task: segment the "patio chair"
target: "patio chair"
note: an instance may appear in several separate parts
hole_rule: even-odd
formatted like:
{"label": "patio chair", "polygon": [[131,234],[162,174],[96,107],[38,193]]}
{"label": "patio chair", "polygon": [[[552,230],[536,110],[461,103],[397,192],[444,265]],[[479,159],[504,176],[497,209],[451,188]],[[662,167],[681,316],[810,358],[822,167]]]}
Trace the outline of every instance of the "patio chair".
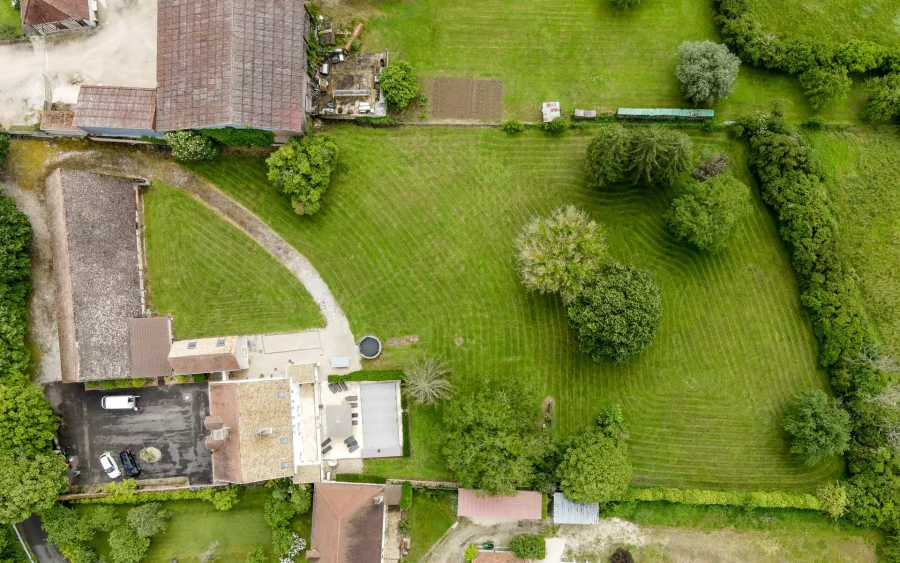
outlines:
{"label": "patio chair", "polygon": [[336,394],[339,390],[340,389],[338,385],[339,384],[329,384],[328,386],[330,391],[334,394]]}
{"label": "patio chair", "polygon": [[349,390],[349,388],[345,382],[340,382],[339,384],[341,388],[342,391],[345,392]]}
{"label": "patio chair", "polygon": [[347,449],[351,453],[352,453],[360,448],[359,447],[358,444],[355,443]]}
{"label": "patio chair", "polygon": [[351,418],[353,419],[358,418],[358,413],[351,413]]}
{"label": "patio chair", "polygon": [[348,445],[351,443],[357,442],[354,436],[350,436],[344,440],[344,443]]}
{"label": "patio chair", "polygon": [[345,403],[346,402],[349,402],[358,401],[358,396],[353,395],[355,396],[348,396],[344,398]]}
{"label": "patio chair", "polygon": [[356,408],[358,407],[358,403],[355,402],[350,404],[351,408]]}
{"label": "patio chair", "polygon": [[323,448],[329,444],[330,444],[332,440],[330,437],[323,441],[321,445]]}
{"label": "patio chair", "polygon": [[324,455],[328,453],[332,450],[332,445],[331,447],[330,445],[324,448],[323,447],[322,454]]}
{"label": "patio chair", "polygon": [[354,427],[355,426],[359,424],[359,421],[357,420],[352,420],[351,423]]}

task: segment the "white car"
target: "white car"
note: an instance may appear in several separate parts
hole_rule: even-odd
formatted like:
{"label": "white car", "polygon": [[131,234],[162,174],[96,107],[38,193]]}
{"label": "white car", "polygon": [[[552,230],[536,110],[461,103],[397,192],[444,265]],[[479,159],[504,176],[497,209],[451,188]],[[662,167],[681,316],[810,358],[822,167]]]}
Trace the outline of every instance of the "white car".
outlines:
{"label": "white car", "polygon": [[121,473],[113,456],[108,452],[104,452],[100,457],[101,465],[109,478],[114,479],[120,477]]}

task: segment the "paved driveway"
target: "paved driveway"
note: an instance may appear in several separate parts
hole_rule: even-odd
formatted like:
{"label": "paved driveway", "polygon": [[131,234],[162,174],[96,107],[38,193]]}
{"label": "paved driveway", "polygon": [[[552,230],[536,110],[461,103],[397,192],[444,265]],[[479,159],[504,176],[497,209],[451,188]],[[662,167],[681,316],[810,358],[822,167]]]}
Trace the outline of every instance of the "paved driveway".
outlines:
{"label": "paved driveway", "polygon": [[[55,383],[45,387],[45,393],[62,419],[60,442],[73,458],[72,465],[82,473],[71,481],[74,485],[109,482],[108,478],[100,466],[98,456],[107,450],[117,458],[120,451],[130,448],[135,455],[143,448],[153,446],[162,452],[161,461],[154,463],[139,463],[141,471],[140,479],[187,476],[192,484],[211,483],[212,461],[204,445],[205,431],[202,423],[209,410],[208,389],[206,384],[194,384],[111,391],[85,391],[82,385]],[[100,406],[103,395],[124,395],[137,394],[139,411],[107,411]]]}

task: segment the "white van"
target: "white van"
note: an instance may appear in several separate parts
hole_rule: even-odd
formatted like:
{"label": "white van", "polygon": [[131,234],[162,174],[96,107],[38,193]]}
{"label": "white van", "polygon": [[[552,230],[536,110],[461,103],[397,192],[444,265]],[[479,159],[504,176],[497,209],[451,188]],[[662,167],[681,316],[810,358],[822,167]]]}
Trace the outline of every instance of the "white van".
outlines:
{"label": "white van", "polygon": [[101,406],[107,410],[132,410],[137,411],[138,409],[136,403],[136,399],[140,396],[126,395],[119,395],[115,396],[104,396],[101,401]]}

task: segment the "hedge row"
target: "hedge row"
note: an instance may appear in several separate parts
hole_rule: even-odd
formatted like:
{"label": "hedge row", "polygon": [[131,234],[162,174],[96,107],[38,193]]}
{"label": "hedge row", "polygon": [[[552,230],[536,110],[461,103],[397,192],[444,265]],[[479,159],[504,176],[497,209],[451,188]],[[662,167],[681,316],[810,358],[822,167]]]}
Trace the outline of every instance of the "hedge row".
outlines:
{"label": "hedge row", "polygon": [[361,116],[354,119],[354,120],[357,125],[365,127],[379,128],[392,127],[398,127],[402,125],[402,122],[388,117],[379,117]]}
{"label": "hedge row", "polygon": [[765,30],[754,18],[748,0],[714,0],[715,20],[719,26],[725,43],[744,61],[755,66],[800,76],[810,98],[815,98],[817,88],[825,84],[837,91],[849,86],[848,72],[860,74],[872,73],[881,74],[900,70],[900,49],[887,47],[866,41],[853,40],[843,44],[838,44],[807,38],[783,38]]}
{"label": "hedge row", "polygon": [[624,501],[664,501],[692,505],[704,505],[737,506],[751,508],[789,508],[811,510],[820,510],[820,505],[815,496],[805,493],[786,492],[782,491],[774,492],[758,492],[726,491],[656,487],[643,488],[631,487],[625,493]]}
{"label": "hedge row", "polygon": [[329,376],[329,382],[363,382],[367,381],[376,382],[403,380],[403,370],[362,370],[345,375],[335,376]]}
{"label": "hedge row", "polygon": [[32,231],[27,216],[17,209],[15,201],[8,196],[0,196],[0,240],[2,244],[0,251],[0,321],[0,373],[4,379],[14,374],[25,374],[30,364],[30,352],[25,342],[27,330],[27,304],[26,299],[30,289],[28,278],[30,271],[30,261],[29,250],[32,238]]}
{"label": "hedge row", "polygon": [[334,479],[335,481],[342,482],[354,483],[377,484],[387,484],[387,478],[372,475],[362,474],[337,474]]}
{"label": "hedge row", "polygon": [[402,449],[403,457],[411,457],[411,448],[410,427],[409,416],[408,412],[404,410],[401,415],[402,429],[403,436],[402,445]]}

